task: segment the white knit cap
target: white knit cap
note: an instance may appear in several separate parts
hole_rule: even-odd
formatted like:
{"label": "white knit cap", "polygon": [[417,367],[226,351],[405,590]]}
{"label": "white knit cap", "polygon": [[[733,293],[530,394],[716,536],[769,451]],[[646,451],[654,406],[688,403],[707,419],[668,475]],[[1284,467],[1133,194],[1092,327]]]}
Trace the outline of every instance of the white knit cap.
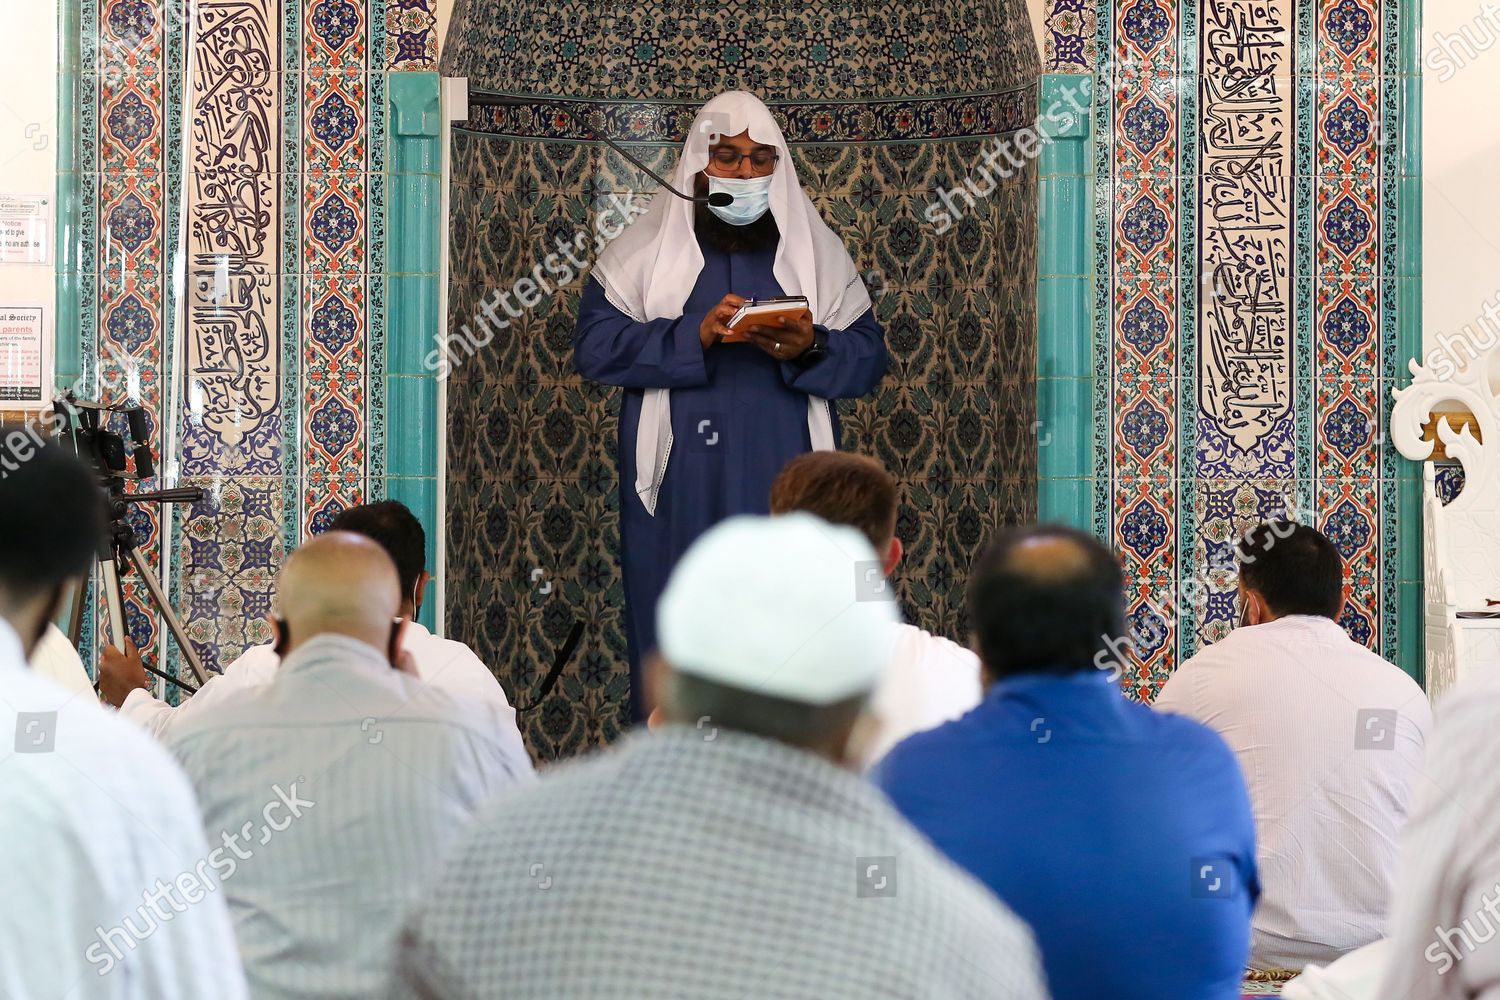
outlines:
{"label": "white knit cap", "polygon": [[855,529],[832,525],[810,514],[796,513],[775,517],[738,516],[718,524],[690,547],[673,571],[657,607],[657,634],[661,653],[674,670],[733,687],[806,704],[828,704],[871,691],[890,661],[901,615],[869,541]]}

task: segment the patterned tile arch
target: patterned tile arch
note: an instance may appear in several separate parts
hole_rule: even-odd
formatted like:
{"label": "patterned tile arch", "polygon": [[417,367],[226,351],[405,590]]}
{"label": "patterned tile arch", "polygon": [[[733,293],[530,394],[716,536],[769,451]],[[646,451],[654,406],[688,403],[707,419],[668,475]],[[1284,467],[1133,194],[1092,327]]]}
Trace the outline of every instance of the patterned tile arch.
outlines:
{"label": "patterned tile arch", "polygon": [[[85,100],[78,113],[84,203],[79,224],[89,264],[82,269],[83,365],[106,386],[137,391],[151,415],[159,464],[169,458],[182,482],[204,486],[207,500],[163,518],[151,509],[136,519],[148,558],[159,566],[164,532],[171,538],[169,590],[197,648],[211,665],[265,639],[275,571],[285,550],[339,509],[383,491],[385,239],[385,72],[436,69],[436,0],[252,0],[190,6],[183,0],[81,0],[78,6]],[[136,643],[154,651],[160,631],[130,586],[129,624]],[[186,250],[184,301],[175,300],[170,262]]]}
{"label": "patterned tile arch", "polygon": [[[1140,626],[1126,674],[1127,688],[1148,699],[1185,655],[1225,634],[1236,616],[1230,540],[1255,520],[1288,512],[1319,525],[1346,556],[1351,593],[1341,621],[1353,637],[1395,657],[1396,547],[1395,459],[1382,431],[1396,368],[1394,235],[1397,146],[1379,139],[1393,133],[1400,0],[1118,0],[1100,4],[1098,116],[1098,340],[1097,529],[1120,548],[1129,578],[1130,620]],[[1072,0],[1053,0],[1048,22],[1074,24]]]}

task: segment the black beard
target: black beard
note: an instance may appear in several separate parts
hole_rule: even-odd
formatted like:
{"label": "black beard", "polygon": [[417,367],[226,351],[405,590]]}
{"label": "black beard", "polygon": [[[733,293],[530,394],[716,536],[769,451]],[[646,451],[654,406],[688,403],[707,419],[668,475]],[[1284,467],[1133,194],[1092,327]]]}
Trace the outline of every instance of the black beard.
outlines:
{"label": "black beard", "polygon": [[779,240],[779,229],[772,213],[768,210],[754,222],[744,225],[732,225],[725,222],[712,213],[706,205],[700,203],[695,206],[695,231],[704,243],[721,252],[733,253],[758,251],[775,245]]}

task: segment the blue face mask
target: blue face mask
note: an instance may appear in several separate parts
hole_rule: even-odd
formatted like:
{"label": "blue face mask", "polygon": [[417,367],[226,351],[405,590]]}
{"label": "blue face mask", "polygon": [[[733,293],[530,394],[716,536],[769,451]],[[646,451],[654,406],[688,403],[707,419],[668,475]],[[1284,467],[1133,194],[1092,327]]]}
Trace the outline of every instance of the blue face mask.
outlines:
{"label": "blue face mask", "polygon": [[730,205],[721,207],[709,205],[709,210],[726,223],[737,226],[743,226],[754,222],[769,210],[769,192],[774,175],[746,178],[721,177],[706,175],[708,180],[708,189],[710,194],[721,192],[729,193],[735,199]]}

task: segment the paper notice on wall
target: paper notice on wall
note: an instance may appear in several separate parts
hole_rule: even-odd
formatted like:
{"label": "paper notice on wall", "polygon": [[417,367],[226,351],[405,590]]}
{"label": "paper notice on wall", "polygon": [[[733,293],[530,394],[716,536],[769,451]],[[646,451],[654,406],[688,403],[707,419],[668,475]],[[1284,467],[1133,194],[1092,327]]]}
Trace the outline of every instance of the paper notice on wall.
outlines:
{"label": "paper notice on wall", "polygon": [[51,258],[51,230],[52,204],[50,198],[40,195],[0,194],[0,264],[47,264]]}
{"label": "paper notice on wall", "polygon": [[0,409],[26,407],[44,403],[45,328],[43,307],[38,306],[0,306]]}

